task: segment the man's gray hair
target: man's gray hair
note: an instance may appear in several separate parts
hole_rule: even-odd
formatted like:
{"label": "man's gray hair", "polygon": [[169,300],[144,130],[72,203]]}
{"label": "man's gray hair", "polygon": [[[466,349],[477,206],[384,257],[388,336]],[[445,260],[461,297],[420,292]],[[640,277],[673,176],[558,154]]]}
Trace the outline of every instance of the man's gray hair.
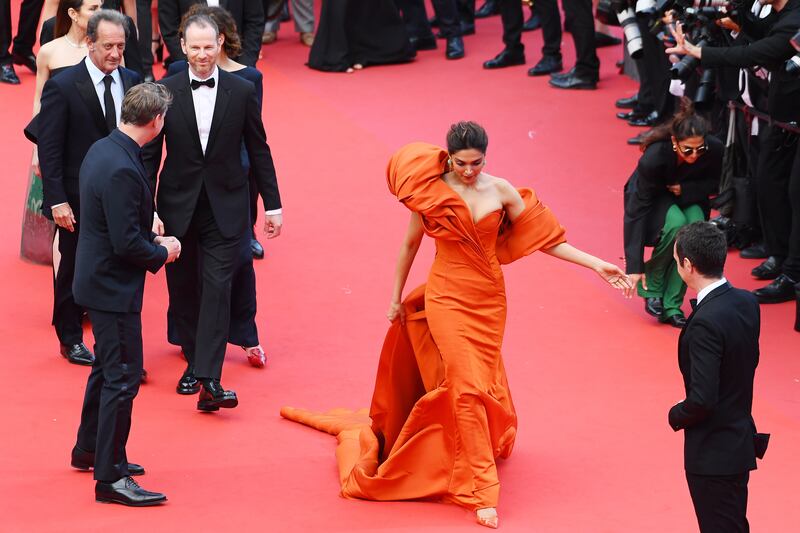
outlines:
{"label": "man's gray hair", "polygon": [[105,21],[123,28],[127,38],[128,32],[127,18],[123,14],[118,11],[109,9],[99,9],[91,17],[87,25],[87,36],[92,43],[96,42],[98,37],[98,29],[100,22]]}
{"label": "man's gray hair", "polygon": [[168,89],[163,85],[150,82],[146,82],[135,86],[126,93],[122,103],[121,122],[127,124],[138,126],[144,126],[153,120],[156,116],[165,114],[172,102],[172,96]]}

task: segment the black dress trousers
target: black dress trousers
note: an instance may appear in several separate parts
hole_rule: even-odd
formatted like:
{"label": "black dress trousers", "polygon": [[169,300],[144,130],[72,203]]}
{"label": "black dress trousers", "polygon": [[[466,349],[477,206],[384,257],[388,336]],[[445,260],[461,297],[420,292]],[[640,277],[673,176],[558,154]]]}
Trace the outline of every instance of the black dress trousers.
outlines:
{"label": "black dress trousers", "polygon": [[797,148],[792,168],[790,173],[788,185],[788,196],[791,222],[789,227],[788,246],[788,254],[786,260],[783,265],[783,270],[785,274],[798,283],[797,288],[800,289],[800,141]]}
{"label": "black dress trousers", "polygon": [[524,52],[524,46],[521,41],[522,30],[524,23],[524,18],[521,1],[517,0],[499,0],[501,18],[503,30],[503,41],[505,49],[511,52]]}
{"label": "black dress trousers", "polygon": [[133,400],[137,395],[141,380],[143,362],[141,313],[117,313],[88,309],[95,339],[94,351],[96,358],[87,382],[77,441],[78,447],[95,453],[94,479],[105,482],[114,482],[129,474],[127,464],[126,445],[130,431]]}
{"label": "black dress trousers", "polygon": [[577,60],[575,65],[576,75],[595,80],[599,80],[599,69],[600,63],[596,51],[594,20],[592,9],[592,0],[561,0],[565,13],[565,17],[571,19],[571,31],[576,51]]}
{"label": "black dress trousers", "polygon": [[[54,272],[54,299],[52,323],[60,343],[69,346],[83,342],[83,335],[82,320],[84,309],[75,302],[72,287],[75,271],[75,260],[80,228],[80,222],[74,223],[75,232],[57,226],[58,246],[60,257],[57,271]],[[69,201],[76,219],[80,221],[79,204],[75,201]]]}
{"label": "black dress trousers", "polygon": [[541,21],[542,35],[544,42],[542,49],[542,55],[561,59],[562,26],[560,13],[557,0],[536,0],[534,7],[534,12],[539,15]]}
{"label": "black dress trousers", "polygon": [[749,472],[726,476],[706,476],[687,473],[686,476],[690,493],[701,533],[749,533],[749,525],[746,516],[748,493]]}
{"label": "black dress trousers", "polygon": [[762,132],[760,143],[761,147],[756,180],[758,204],[766,248],[769,255],[778,257],[782,259],[786,258],[789,252],[790,229],[792,225],[792,209],[788,193],[793,162],[797,151],[798,135],[767,125]]}
{"label": "black dress trousers", "polygon": [[[44,0],[24,0],[20,6],[19,21],[16,36],[13,40],[13,52],[24,55],[31,54],[36,40],[36,31],[39,22]],[[0,64],[7,64],[11,62],[11,56],[9,49],[12,43],[11,0],[0,0]]]}

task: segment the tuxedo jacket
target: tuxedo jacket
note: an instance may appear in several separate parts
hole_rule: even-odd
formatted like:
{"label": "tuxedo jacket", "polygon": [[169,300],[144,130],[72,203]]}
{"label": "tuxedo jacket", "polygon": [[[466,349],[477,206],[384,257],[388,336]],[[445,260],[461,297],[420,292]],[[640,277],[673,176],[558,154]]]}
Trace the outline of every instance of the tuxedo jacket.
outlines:
{"label": "tuxedo jacket", "polygon": [[94,143],[87,153],[80,170],[81,228],[77,248],[73,286],[75,301],[82,306],[103,311],[125,313],[141,312],[146,271],[157,272],[166,261],[168,254],[166,248],[152,242],[155,236],[151,230],[153,219],[153,193],[141,160],[141,150],[137,143],[119,130],[114,130],[110,135]]}
{"label": "tuxedo jacket", "polygon": [[[231,14],[235,22],[242,44],[241,54],[237,59],[240,63],[254,67],[258,59],[265,20],[263,5],[260,0],[220,0],[219,5]],[[160,29],[162,37],[169,53],[169,62],[186,58],[182,50],[180,44],[179,26],[182,18],[192,5],[200,3],[206,4],[206,0],[159,0],[158,7],[158,16]]]}
{"label": "tuxedo jacket", "polygon": [[[74,211],[79,208],[79,171],[85,155],[93,144],[110,133],[108,129],[98,96],[84,61],[65,70],[45,83],[42,94],[40,112],[35,119],[38,149],[43,185],[43,214],[51,219],[51,206],[65,202],[69,202]],[[134,72],[121,67],[119,69],[124,91],[139,83],[142,79]]]}
{"label": "tuxedo jacket", "polygon": [[281,205],[274,165],[268,144],[253,83],[237,76],[219,69],[219,83],[207,146],[204,154],[199,136],[188,72],[184,71],[160,81],[173,93],[173,105],[166,114],[164,127],[160,135],[145,147],[143,152],[145,167],[151,180],[155,183],[164,142],[167,153],[158,181],[157,194],[157,210],[169,235],[184,236],[191,221],[202,187],[206,190],[217,226],[225,239],[243,235],[250,224],[248,174],[240,157],[242,141],[247,149],[252,173],[267,210],[279,209]]}
{"label": "tuxedo jacket", "polygon": [[755,425],[751,414],[754,376],[759,359],[760,309],[756,299],[750,292],[735,288],[727,283],[710,292],[698,305],[689,317],[679,339],[678,359],[687,397],[669,411],[669,423],[675,431],[683,429],[685,437],[684,455],[686,471],[693,474],[706,475],[730,475],[742,473],[756,468],[754,444]]}

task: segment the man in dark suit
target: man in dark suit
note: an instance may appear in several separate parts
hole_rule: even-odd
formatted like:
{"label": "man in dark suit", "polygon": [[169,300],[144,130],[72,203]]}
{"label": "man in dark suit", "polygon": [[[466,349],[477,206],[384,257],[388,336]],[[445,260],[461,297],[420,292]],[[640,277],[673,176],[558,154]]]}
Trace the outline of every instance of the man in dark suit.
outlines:
{"label": "man in dark suit", "polygon": [[[678,341],[679,366],[684,380],[686,399],[671,408],[668,419],[673,431],[684,430],[684,454],[686,477],[701,532],[748,532],[749,528],[746,517],[749,471],[756,468],[757,448],[763,443],[761,434],[757,434],[751,412],[752,408],[754,375],[759,358],[760,310],[755,297],[749,292],[732,287],[722,275],[728,247],[724,234],[709,222],[696,222],[683,227],[677,234],[674,253],[679,273],[689,287],[698,292],[697,300]],[[757,455],[763,456],[763,448]]]}
{"label": "man in dark suit", "polygon": [[0,82],[15,84],[21,83],[12,65],[17,64],[22,65],[36,73],[36,59],[33,53],[36,35],[36,30],[40,17],[43,4],[43,0],[23,0],[20,9],[17,35],[13,40],[13,49],[9,52],[12,42],[11,7],[11,0],[0,0]]}
{"label": "man in dark suit", "polygon": [[131,424],[132,404],[140,385],[143,361],[141,319],[145,271],[155,273],[165,264],[176,260],[180,253],[180,242],[173,237],[156,236],[151,230],[153,219],[153,192],[141,159],[141,147],[160,133],[171,97],[164,87],[150,83],[137,86],[126,94],[122,107],[120,125],[109,136],[98,141],[90,148],[80,168],[80,194],[82,202],[82,229],[78,243],[74,287],[75,300],[88,309],[95,338],[97,360],[88,379],[76,444],[72,451],[72,465],[79,469],[94,468],[95,496],[98,501],[119,503],[131,506],[159,505],[166,500],[165,495],[143,490],[130,476],[144,474],[143,467],[128,462],[125,450]]}
{"label": "man in dark suit", "polygon": [[[166,231],[178,237],[183,244],[184,254],[181,261],[167,267],[167,279],[176,332],[189,364],[176,389],[181,394],[194,394],[202,390],[197,406],[200,410],[214,411],[239,405],[235,392],[223,390],[220,381],[229,328],[231,284],[241,239],[250,239],[249,180],[241,161],[241,143],[245,143],[254,179],[267,209],[265,229],[268,238],[278,237],[282,224],[281,203],[273,161],[266,138],[253,83],[217,68],[216,61],[222,42],[217,26],[208,15],[197,14],[187,18],[182,46],[190,68],[161,81],[175,97],[175,109],[167,117],[163,132],[144,151],[145,166],[154,182],[161,161],[162,145],[166,140],[167,154],[158,182],[157,209]],[[202,264],[202,273],[198,272],[199,260]],[[202,288],[198,299],[198,285]]]}
{"label": "man in dark suit", "polygon": [[237,61],[248,66],[255,67],[261,47],[261,40],[264,30],[265,16],[262,2],[257,0],[218,0],[210,2],[206,0],[158,0],[158,15],[161,34],[169,54],[169,58],[164,62],[168,64],[176,60],[187,59],[182,49],[180,40],[179,29],[182,17],[192,5],[199,3],[214,5],[218,5],[229,11],[234,19],[242,42],[242,52]]}
{"label": "man in dark suit", "polygon": [[137,74],[119,66],[125,46],[124,16],[116,11],[98,10],[87,25],[88,55],[85,60],[49,79],[43,89],[39,116],[48,118],[37,122],[39,156],[43,186],[43,214],[54,221],[57,227],[61,258],[54,280],[54,298],[53,321],[61,346],[61,352],[71,363],[89,365],[94,362],[94,356],[83,343],[83,332],[81,322],[83,310],[74,300],[72,289],[76,249],[80,228],[79,170],[85,156],[91,145],[115,129],[119,119],[124,92],[140,81]]}

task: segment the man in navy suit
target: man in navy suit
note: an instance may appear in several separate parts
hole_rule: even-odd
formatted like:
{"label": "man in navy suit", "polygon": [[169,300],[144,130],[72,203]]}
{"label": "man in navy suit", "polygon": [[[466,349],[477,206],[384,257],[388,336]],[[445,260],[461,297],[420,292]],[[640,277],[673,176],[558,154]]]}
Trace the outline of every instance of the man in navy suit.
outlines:
{"label": "man in navy suit", "polygon": [[181,249],[179,241],[173,237],[156,236],[151,230],[153,222],[153,191],[141,160],[141,147],[159,134],[172,97],[164,86],[148,83],[133,88],[122,102],[121,123],[109,136],[94,143],[87,153],[80,170],[80,191],[83,227],[78,242],[73,290],[77,303],[88,309],[95,338],[96,361],[88,379],[76,444],[72,452],[72,466],[84,470],[94,466],[95,496],[98,501],[119,503],[131,506],[156,505],[166,500],[165,495],[143,490],[130,476],[144,474],[143,467],[128,462],[125,448],[130,430],[132,405],[141,381],[143,361],[141,319],[145,272],[156,273],[164,264],[177,260]]}
{"label": "man in navy suit", "polygon": [[83,343],[82,318],[83,310],[75,301],[72,291],[75,256],[80,226],[79,169],[87,152],[94,142],[106,136],[115,129],[119,121],[123,96],[128,89],[141,81],[138,75],[120,66],[125,46],[125,17],[117,11],[99,10],[92,17],[87,25],[88,54],[85,60],[49,79],[43,88],[40,113],[34,120],[36,130],[43,186],[43,213],[57,224],[59,250],[61,257],[54,280],[53,324],[61,346],[61,354],[72,363],[90,365],[94,362],[94,356]]}
{"label": "man in navy suit", "polygon": [[757,434],[751,412],[752,408],[754,375],[759,358],[760,312],[757,300],[750,292],[732,287],[722,275],[728,247],[724,234],[709,222],[696,222],[682,228],[677,234],[674,253],[680,275],[688,287],[698,292],[693,312],[688,318],[679,339],[679,365],[685,385],[686,399],[673,406],[669,412],[669,425],[676,431],[683,429],[685,438],[684,453],[686,477],[701,532],[748,532],[749,528],[746,516],[749,472],[756,468],[756,456],[761,457],[766,448],[767,435]]}

